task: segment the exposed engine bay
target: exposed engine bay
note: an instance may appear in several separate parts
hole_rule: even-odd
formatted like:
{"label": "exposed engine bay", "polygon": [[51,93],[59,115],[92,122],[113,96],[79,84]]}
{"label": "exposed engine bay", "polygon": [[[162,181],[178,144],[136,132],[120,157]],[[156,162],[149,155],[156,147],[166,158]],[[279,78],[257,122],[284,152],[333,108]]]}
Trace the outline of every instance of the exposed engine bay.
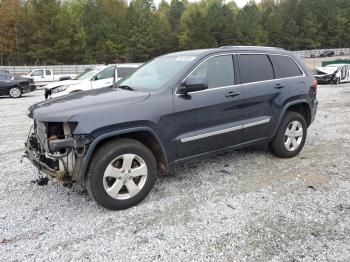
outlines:
{"label": "exposed engine bay", "polygon": [[25,156],[29,158],[41,172],[43,172],[51,176],[69,186],[71,182],[76,181],[80,167],[81,161],[85,153],[89,140],[84,136],[72,136],[72,130],[74,127],[74,123],[66,123],[46,122],[34,121],[34,123],[29,134],[26,144]]}

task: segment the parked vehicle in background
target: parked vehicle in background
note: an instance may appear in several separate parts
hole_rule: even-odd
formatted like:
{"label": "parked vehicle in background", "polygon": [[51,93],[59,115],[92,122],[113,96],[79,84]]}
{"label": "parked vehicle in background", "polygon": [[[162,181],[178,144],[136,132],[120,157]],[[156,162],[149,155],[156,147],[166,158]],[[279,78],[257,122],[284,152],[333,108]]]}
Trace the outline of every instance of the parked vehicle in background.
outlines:
{"label": "parked vehicle in background", "polygon": [[86,71],[73,80],[62,81],[49,84],[50,85],[45,86],[45,99],[53,98],[65,95],[76,92],[84,91],[101,88],[113,85],[117,81],[123,77],[128,75],[135,71],[141,64],[122,64],[118,65],[99,66],[87,69]]}
{"label": "parked vehicle in background", "polygon": [[303,148],[307,134],[307,129],[314,120],[317,109],[317,82],[307,67],[293,53],[277,48],[255,47],[230,47],[179,52],[158,57],[145,64],[132,74],[118,81],[113,88],[106,88],[79,93],[38,103],[29,108],[28,114],[35,122],[26,142],[26,155],[40,170],[69,185],[74,181],[82,181],[91,197],[104,207],[115,210],[128,208],[137,204],[145,198],[151,190],[158,174],[168,173],[179,163],[230,150],[260,143],[268,143],[273,153],[279,157],[287,158],[296,156]]}
{"label": "parked vehicle in background", "polygon": [[345,82],[349,82],[350,80],[350,65],[348,64],[330,64],[323,67],[317,67],[316,70],[317,72],[315,76],[319,84],[339,84]]}
{"label": "parked vehicle in background", "polygon": [[78,75],[74,74],[61,74],[55,75],[52,69],[35,69],[28,74],[26,75],[22,75],[23,77],[32,78],[37,86],[42,86],[54,81],[61,81],[66,80],[73,79]]}
{"label": "parked vehicle in background", "polygon": [[28,78],[25,78],[14,74],[6,73],[1,73],[0,71],[0,95],[3,96],[5,95],[13,98],[17,98],[21,97],[23,93],[28,93],[36,90],[36,88],[34,84],[32,79]]}
{"label": "parked vehicle in background", "polygon": [[320,54],[320,57],[331,57],[335,55],[335,52],[330,50],[326,51],[325,51]]}

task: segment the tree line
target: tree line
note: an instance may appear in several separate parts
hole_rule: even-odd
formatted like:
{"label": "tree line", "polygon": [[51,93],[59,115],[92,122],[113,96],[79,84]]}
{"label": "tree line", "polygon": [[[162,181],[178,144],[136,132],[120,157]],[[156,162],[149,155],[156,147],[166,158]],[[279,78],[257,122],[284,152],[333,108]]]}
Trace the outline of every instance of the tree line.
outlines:
{"label": "tree line", "polygon": [[208,48],[229,45],[262,45],[283,47],[290,50],[350,47],[350,0],[264,0],[257,4],[252,0],[244,8],[238,8],[234,1],[228,2],[221,0],[201,0],[197,2],[182,0],[161,1],[157,7],[153,0],[131,0],[128,4],[127,0],[0,0],[0,65],[48,64],[87,64],[109,62],[142,62],[159,55],[173,51],[200,48]]}

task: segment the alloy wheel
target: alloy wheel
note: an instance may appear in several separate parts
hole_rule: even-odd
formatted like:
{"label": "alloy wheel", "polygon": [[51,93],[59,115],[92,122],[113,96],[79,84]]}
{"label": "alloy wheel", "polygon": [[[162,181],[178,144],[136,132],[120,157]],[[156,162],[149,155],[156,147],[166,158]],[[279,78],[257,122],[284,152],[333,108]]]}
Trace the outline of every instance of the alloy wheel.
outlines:
{"label": "alloy wheel", "polygon": [[20,89],[15,87],[16,88],[11,88],[9,92],[10,96],[14,98],[17,98],[21,96],[21,91]]}
{"label": "alloy wheel", "polygon": [[103,185],[106,192],[109,196],[115,199],[122,200],[128,199],[134,196],[139,193],[144,186],[146,182],[148,173],[147,166],[144,160],[139,156],[135,154],[124,154],[112,160],[105,170],[103,178]]}
{"label": "alloy wheel", "polygon": [[286,130],[284,138],[285,136],[284,142],[285,146],[288,151],[294,151],[298,149],[302,141],[303,137],[303,129],[302,125],[299,121],[295,120],[296,121],[293,121],[288,125]]}

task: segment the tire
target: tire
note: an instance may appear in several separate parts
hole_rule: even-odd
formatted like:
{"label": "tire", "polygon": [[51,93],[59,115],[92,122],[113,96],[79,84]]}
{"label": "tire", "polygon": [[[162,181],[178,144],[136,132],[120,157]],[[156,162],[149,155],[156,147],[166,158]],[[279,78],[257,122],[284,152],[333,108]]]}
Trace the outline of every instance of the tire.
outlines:
{"label": "tire", "polygon": [[[306,138],[307,134],[307,126],[305,118],[301,114],[294,112],[288,111],[285,115],[275,136],[269,145],[274,155],[278,157],[285,158],[290,158],[296,156],[302,149],[305,143]],[[286,131],[288,127],[289,132]]]}
{"label": "tire", "polygon": [[340,83],[340,79],[338,76],[334,81],[335,86],[336,85],[339,85]]}
{"label": "tire", "polygon": [[[86,185],[88,193],[97,203],[106,208],[112,210],[122,210],[136,205],[144,199],[153,188],[157,174],[157,166],[155,157],[147,147],[138,141],[131,139],[122,138],[108,142],[102,145],[93,156],[89,167],[86,179]],[[136,176],[141,173],[143,175]]]}
{"label": "tire", "polygon": [[11,88],[10,88],[9,92],[9,96],[12,98],[18,98],[22,96],[22,92],[23,93],[21,88],[17,87],[13,87]]}

